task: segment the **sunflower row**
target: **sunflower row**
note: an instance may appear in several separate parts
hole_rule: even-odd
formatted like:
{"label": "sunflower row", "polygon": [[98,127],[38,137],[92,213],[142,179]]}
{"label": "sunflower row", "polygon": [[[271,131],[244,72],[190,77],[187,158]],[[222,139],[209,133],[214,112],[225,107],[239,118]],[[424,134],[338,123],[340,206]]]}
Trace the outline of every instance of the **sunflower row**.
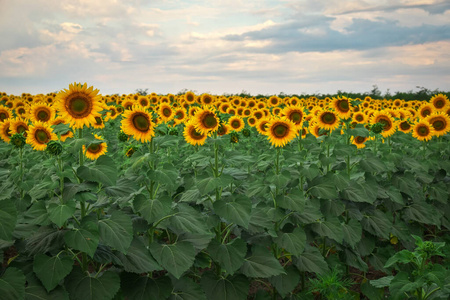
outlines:
{"label": "sunflower row", "polygon": [[[345,130],[361,124],[375,134],[380,133],[383,138],[388,138],[398,131],[408,134],[421,141],[428,141],[434,136],[439,137],[450,131],[450,102],[446,95],[440,94],[434,96],[428,101],[405,101],[398,99],[375,100],[368,97],[361,99],[351,99],[343,96],[321,99],[314,97],[305,98],[272,96],[265,98],[252,98],[217,96],[208,94],[196,95],[190,91],[180,95],[170,95],[161,96],[153,93],[149,95],[100,95],[98,90],[85,84],[74,83],[60,92],[34,96],[27,94],[16,96],[2,94],[0,102],[0,138],[8,144],[14,134],[23,134],[26,138],[26,142],[36,150],[45,150],[49,141],[56,140],[64,141],[74,136],[77,130],[85,128],[103,129],[106,123],[119,118],[123,133],[143,143],[149,142],[155,135],[155,130],[160,123],[172,127],[183,126],[183,134],[187,143],[194,145],[203,145],[208,136],[232,134],[253,127],[275,147],[283,147],[296,137],[303,138],[308,134],[316,136],[337,132],[343,134]],[[84,148],[85,155],[91,159],[95,159],[106,152],[107,144],[99,141]],[[354,136],[351,141],[359,148],[363,148],[370,137]],[[71,129],[57,135],[53,132],[53,128],[60,124],[68,124]],[[96,135],[96,139],[102,140],[101,135]]]}

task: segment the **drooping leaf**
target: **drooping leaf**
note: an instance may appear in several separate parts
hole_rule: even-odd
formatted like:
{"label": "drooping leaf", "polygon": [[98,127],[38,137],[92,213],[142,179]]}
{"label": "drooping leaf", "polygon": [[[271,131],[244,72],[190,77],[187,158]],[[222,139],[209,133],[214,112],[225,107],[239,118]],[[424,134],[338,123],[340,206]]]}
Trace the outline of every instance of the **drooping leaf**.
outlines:
{"label": "drooping leaf", "polygon": [[64,238],[67,245],[72,248],[86,253],[90,256],[93,257],[98,245],[99,241],[99,232],[98,225],[91,221],[83,221],[80,228],[75,228],[65,233]]}
{"label": "drooping leaf", "polygon": [[286,274],[281,274],[277,276],[271,277],[269,278],[269,282],[274,286],[279,294],[284,298],[290,293],[291,293],[298,284],[300,279],[300,275],[296,268],[294,266],[290,265],[284,270],[286,270]]}
{"label": "drooping leaf", "polygon": [[310,192],[313,196],[324,199],[334,199],[338,197],[337,190],[336,192],[336,187],[332,184],[328,182],[323,182],[318,184],[311,187]]}
{"label": "drooping leaf", "polygon": [[13,201],[11,200],[1,200],[0,203],[0,239],[7,240],[11,240],[12,236],[12,232],[13,232],[16,225],[17,217],[17,211]]}
{"label": "drooping leaf", "polygon": [[324,221],[319,221],[311,225],[311,229],[321,236],[325,236],[329,238],[333,239],[339,242],[340,243],[342,243],[344,236],[340,221],[337,217],[333,217],[329,218]]}
{"label": "drooping leaf", "polygon": [[303,210],[299,213],[294,216],[301,222],[305,224],[308,224],[316,222],[319,219],[323,217],[323,216],[320,210],[320,202],[309,199],[308,198],[305,202],[305,206]]}
{"label": "drooping leaf", "polygon": [[61,280],[65,278],[72,270],[73,265],[74,261],[71,257],[63,255],[59,255],[52,257],[50,257],[44,254],[37,254],[34,258],[33,266],[33,270],[44,286],[48,293],[55,288]]}
{"label": "drooping leaf", "polygon": [[364,202],[372,204],[376,199],[377,194],[376,193],[376,181],[369,184],[365,183],[361,183],[354,181],[350,181],[349,185],[343,192],[344,198],[356,202]]}
{"label": "drooping leaf", "polygon": [[125,255],[119,252],[116,253],[116,256],[121,260],[121,264],[126,272],[130,272],[139,274],[144,273],[148,273],[157,270],[162,270],[162,269],[153,258],[148,250],[141,240],[135,237],[127,251],[127,254]]}
{"label": "drooping leaf", "polygon": [[293,191],[286,195],[280,195],[278,196],[276,201],[277,205],[283,208],[288,209],[293,211],[302,212],[304,208],[305,204],[305,198],[302,191],[301,191],[297,189]]}
{"label": "drooping leaf", "polygon": [[279,174],[275,174],[267,178],[267,182],[270,184],[271,183],[273,184],[280,189],[286,186],[291,178],[291,175],[289,171],[285,170],[284,170]]}
{"label": "drooping leaf", "polygon": [[203,290],[200,285],[188,277],[182,277],[177,280],[173,280],[173,288],[172,293],[169,299],[172,300],[206,300],[206,296]]}
{"label": "drooping leaf", "polygon": [[109,300],[114,298],[120,287],[120,279],[117,273],[109,271],[104,272],[101,276],[95,277],[90,276],[83,272],[80,267],[75,267],[64,282],[66,288],[69,293],[71,300]]}
{"label": "drooping leaf", "polygon": [[40,253],[45,253],[49,252],[58,251],[62,248],[64,243],[64,239],[63,239],[65,231],[61,230],[51,227],[42,226],[33,235],[26,239],[25,243],[25,247],[29,255],[34,255]]}
{"label": "drooping leaf", "polygon": [[27,210],[23,216],[24,218],[23,222],[29,224],[45,225],[49,225],[50,223],[49,217],[47,211],[45,203],[45,201],[38,201],[34,203],[33,203],[31,207]]}
{"label": "drooping leaf", "polygon": [[282,233],[279,237],[275,239],[275,241],[279,247],[286,249],[288,252],[296,256],[300,255],[304,250],[306,245],[306,235],[303,229],[296,227],[292,233]]}
{"label": "drooping leaf", "polygon": [[214,273],[210,272],[205,272],[202,277],[201,281],[201,285],[206,294],[207,299],[224,300],[246,300],[247,298],[249,287],[249,282],[247,278],[241,274],[233,276],[223,277],[217,277]]}
{"label": "drooping leaf", "polygon": [[295,264],[299,271],[316,273],[323,274],[327,273],[329,269],[327,264],[319,250],[315,247],[307,246],[304,251],[301,255],[297,257]]}
{"label": "drooping leaf", "polygon": [[155,242],[150,245],[150,250],[153,256],[159,264],[167,270],[167,271],[178,279],[180,278],[182,274],[190,268],[194,262],[196,253],[193,245],[187,242],[178,242],[174,244],[160,244]]}
{"label": "drooping leaf", "polygon": [[394,277],[395,276],[387,276],[380,278],[376,280],[370,280],[370,284],[377,288],[382,288],[387,287],[389,286],[391,282]]}
{"label": "drooping leaf", "polygon": [[171,207],[172,201],[170,197],[163,196],[155,199],[149,199],[143,195],[140,194],[135,196],[133,201],[133,205],[135,212],[139,212],[141,215],[147,222],[152,223],[156,221],[169,214]]}
{"label": "drooping leaf", "polygon": [[379,158],[375,156],[369,156],[362,160],[361,160],[359,164],[364,171],[369,172],[375,172],[379,173],[387,171],[386,170],[386,166],[383,161]]}
{"label": "drooping leaf", "polygon": [[148,174],[150,179],[160,183],[165,184],[171,187],[175,186],[177,178],[178,178],[178,168],[177,170],[174,166],[167,164],[166,164],[162,166],[162,169],[150,170]]}
{"label": "drooping leaf", "polygon": [[165,220],[162,224],[168,227],[176,233],[181,234],[185,232],[196,234],[207,234],[210,232],[207,225],[206,221],[206,217],[193,208],[188,205],[180,202],[177,206],[177,212],[173,214],[173,216]]}
{"label": "drooping leaf", "polygon": [[116,184],[112,186],[108,186],[104,188],[105,193],[110,196],[117,197],[125,197],[129,196],[138,190],[139,188],[138,184],[134,181],[127,178],[122,177],[117,180]]}
{"label": "drooping leaf", "polygon": [[103,219],[98,221],[100,241],[105,244],[110,246],[125,254],[131,243],[133,238],[132,222],[130,217],[120,211],[114,211],[111,215],[109,219]]}
{"label": "drooping leaf", "polygon": [[387,217],[384,213],[378,210],[374,210],[373,214],[368,215],[364,215],[364,217],[361,222],[363,229],[376,236],[387,239],[392,227],[392,223]]}
{"label": "drooping leaf", "polygon": [[96,161],[95,165],[85,166],[80,166],[77,170],[77,176],[85,180],[90,181],[101,183],[106,186],[111,186],[115,185],[118,175],[117,169],[114,160],[106,155],[101,155]]}
{"label": "drooping leaf", "polygon": [[435,206],[429,204],[424,202],[414,203],[408,206],[404,210],[404,215],[405,219],[409,221],[409,220],[416,221],[420,223],[425,224],[440,225],[440,221],[441,215],[439,211],[437,210]]}
{"label": "drooping leaf", "polygon": [[61,204],[52,203],[48,206],[47,210],[49,215],[49,219],[55,224],[59,227],[62,227],[69,218],[73,215],[76,210],[76,205],[75,201],[71,200],[66,202],[67,203]]}
{"label": "drooping leaf", "polygon": [[422,288],[423,283],[415,281],[413,282],[409,280],[409,274],[406,272],[402,271],[395,275],[393,279],[391,281],[389,286],[389,290],[391,294],[391,299],[396,300],[400,299],[404,299],[405,293],[406,292],[410,292],[415,290],[418,288]]}
{"label": "drooping leaf", "polygon": [[248,228],[250,218],[251,208],[252,204],[250,199],[243,195],[239,195],[234,197],[230,200],[221,199],[214,202],[213,206],[216,214],[230,222],[237,224],[245,228]]}
{"label": "drooping leaf", "polygon": [[342,224],[342,229],[344,237],[344,241],[348,243],[352,248],[361,240],[362,234],[362,228],[360,222],[359,222],[354,219],[350,219],[348,223],[349,224]]}
{"label": "drooping leaf", "polygon": [[218,262],[227,272],[227,273],[232,275],[238,269],[242,266],[247,250],[247,245],[245,241],[239,238],[236,238],[231,242],[227,244],[222,244],[215,240],[212,241],[208,247],[208,252],[214,260]]}
{"label": "drooping leaf", "polygon": [[286,274],[284,269],[270,251],[260,246],[252,246],[252,253],[249,257],[245,258],[244,262],[241,268],[241,272],[248,277],[259,278],[267,278],[272,276],[276,276],[280,274]]}
{"label": "drooping leaf", "polygon": [[25,286],[26,280],[25,276],[22,271],[16,268],[8,267],[5,272],[0,278],[0,294],[2,299],[9,300],[23,299],[25,294]]}
{"label": "drooping leaf", "polygon": [[156,279],[151,278],[147,276],[141,276],[137,274],[123,272],[121,275],[121,286],[125,296],[129,299],[138,300],[162,300],[168,298],[172,290],[172,285],[170,280],[167,276],[163,276]]}
{"label": "drooping leaf", "polygon": [[95,184],[90,182],[76,183],[67,183],[67,181],[64,185],[63,198],[64,201],[68,201],[73,200],[74,196],[78,193],[82,192],[91,191],[96,188]]}
{"label": "drooping leaf", "polygon": [[69,300],[69,296],[67,292],[62,286],[59,286],[51,291],[52,292],[47,292],[40,282],[36,277],[28,275],[27,278],[27,282],[25,290],[25,300]]}

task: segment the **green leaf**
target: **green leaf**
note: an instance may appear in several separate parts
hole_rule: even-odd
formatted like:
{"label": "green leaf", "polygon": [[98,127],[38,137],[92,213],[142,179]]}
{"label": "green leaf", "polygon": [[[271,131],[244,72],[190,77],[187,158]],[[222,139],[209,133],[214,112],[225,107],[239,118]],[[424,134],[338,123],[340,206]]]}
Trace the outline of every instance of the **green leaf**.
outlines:
{"label": "green leaf", "polygon": [[344,241],[348,243],[353,249],[357,243],[361,240],[362,234],[362,229],[361,224],[357,220],[351,219],[350,219],[348,223],[349,224],[342,224],[342,229],[344,237]]}
{"label": "green leaf", "polygon": [[295,264],[299,271],[317,273],[323,275],[329,271],[328,265],[321,254],[319,250],[315,247],[307,246],[304,251],[301,255],[296,258]]}
{"label": "green leaf", "polygon": [[13,201],[11,200],[1,200],[0,203],[0,239],[7,240],[11,240],[13,231],[16,226],[17,218],[17,211]]}
{"label": "green leaf", "polygon": [[248,228],[250,218],[251,208],[252,205],[251,200],[244,195],[237,195],[229,201],[223,198],[214,202],[213,206],[215,211],[217,215],[225,219],[229,222],[237,224],[245,228]]}
{"label": "green leaf", "polygon": [[292,233],[282,233],[279,237],[275,239],[275,241],[279,247],[286,249],[287,251],[296,256],[300,255],[304,250],[306,245],[306,235],[303,229],[296,227]]}
{"label": "green leaf", "polygon": [[173,283],[174,287],[173,288],[171,297],[168,299],[173,300],[206,300],[206,296],[203,290],[200,285],[188,277],[183,277]]}
{"label": "green leaf", "polygon": [[8,267],[5,272],[0,278],[0,294],[2,299],[8,300],[12,300],[23,299],[25,295],[25,286],[26,280],[25,276],[21,270],[12,267]]}
{"label": "green leaf", "polygon": [[425,202],[418,202],[406,207],[403,212],[405,220],[409,220],[416,221],[423,224],[430,224],[439,226],[441,223],[440,219],[442,214],[436,209],[436,207]]}
{"label": "green leaf", "polygon": [[131,243],[133,238],[132,222],[130,217],[120,211],[114,211],[111,215],[109,219],[103,219],[98,221],[99,228],[100,240],[102,243],[110,246],[125,254]]}
{"label": "green leaf", "polygon": [[49,215],[50,220],[59,227],[62,227],[69,218],[73,215],[76,210],[76,205],[75,201],[71,200],[73,201],[69,201],[64,204],[60,204],[52,203],[49,205],[47,210]]}
{"label": "green leaf", "polygon": [[216,178],[214,177],[208,177],[197,181],[197,187],[201,193],[203,195],[208,193],[212,191],[217,188],[228,186],[232,181],[233,183],[233,177],[227,174],[222,174],[221,176]]}
{"label": "green leaf", "polygon": [[403,206],[405,204],[403,199],[402,195],[399,190],[391,185],[388,186],[383,188],[379,187],[378,193],[378,197],[384,199],[388,199],[394,202]]}
{"label": "green leaf", "polygon": [[361,258],[360,256],[350,249],[345,249],[344,252],[345,260],[346,264],[350,266],[358,269],[364,272],[368,272],[369,267],[368,266]]}
{"label": "green leaf", "polygon": [[333,217],[339,216],[343,215],[342,214],[345,210],[345,205],[342,200],[338,199],[320,199],[321,210],[325,216],[330,217],[335,216]]}
{"label": "green leaf", "polygon": [[365,215],[361,222],[363,229],[376,236],[380,237],[384,239],[389,239],[389,234],[392,230],[392,223],[384,213],[378,210],[375,210],[372,215]]}
{"label": "green leaf", "polygon": [[356,127],[352,129],[348,129],[348,134],[354,136],[369,137],[370,133],[369,132],[363,125],[364,124],[357,124],[357,126]]}
{"label": "green leaf", "polygon": [[180,278],[182,274],[190,268],[194,262],[196,253],[194,248],[192,244],[187,242],[178,242],[174,244],[160,244],[155,242],[150,245],[150,250],[153,256],[161,266],[165,268],[167,271],[178,279]]}
{"label": "green leaf", "polygon": [[241,274],[233,276],[223,277],[218,277],[211,272],[205,272],[202,277],[201,281],[201,285],[206,294],[207,299],[224,300],[246,300],[248,295],[249,286],[249,282],[247,278]]}
{"label": "green leaf", "polygon": [[269,282],[274,286],[279,294],[284,298],[290,293],[291,293],[298,284],[300,279],[300,275],[296,268],[295,268],[291,265],[286,268],[286,274],[283,274],[269,278]]}
{"label": "green leaf", "polygon": [[391,282],[394,277],[395,276],[386,276],[381,278],[380,278],[376,280],[370,280],[370,284],[375,287],[378,288],[380,288],[389,287],[389,286]]}
{"label": "green leaf", "polygon": [[158,170],[150,170],[148,174],[150,179],[160,183],[165,184],[171,187],[175,186],[176,185],[176,181],[178,177],[178,170],[171,165],[167,164],[166,163],[163,167],[162,165],[162,170],[156,169]]}
{"label": "green leaf", "polygon": [[361,290],[362,294],[366,296],[369,300],[382,300],[384,296],[384,290],[380,288],[377,288],[373,286],[367,281],[361,284]]}
{"label": "green leaf", "polygon": [[77,176],[85,180],[90,181],[101,183],[106,186],[111,186],[115,185],[118,175],[117,169],[115,164],[112,158],[111,158],[106,155],[101,155],[96,161],[95,165],[85,166],[80,166],[77,170]]}
{"label": "green leaf", "polygon": [[27,278],[27,282],[25,290],[25,299],[28,300],[69,300],[69,296],[63,287],[59,286],[51,291],[53,292],[48,293],[44,287],[41,284],[38,279],[33,276],[28,275]]}
{"label": "green leaf", "polygon": [[91,191],[96,188],[96,184],[88,182],[84,182],[79,184],[71,183],[67,183],[67,181],[64,185],[63,198],[64,201],[74,200],[73,199],[76,194],[80,192]]}
{"label": "green leaf", "polygon": [[392,280],[390,283],[389,290],[391,294],[391,299],[395,300],[400,299],[405,299],[405,294],[406,292],[410,292],[415,290],[418,288],[422,288],[423,283],[417,282],[411,282],[409,279],[409,274],[405,272],[399,272]]}
{"label": "green leaf", "polygon": [[355,202],[364,202],[368,203],[373,204],[376,199],[377,195],[376,190],[377,187],[376,182],[369,183],[361,183],[354,181],[350,181],[349,185],[342,193],[345,199]]}
{"label": "green leaf", "polygon": [[59,187],[58,182],[48,180],[41,183],[34,185],[32,189],[29,192],[29,194],[33,200],[37,200],[42,198],[48,195],[49,191],[51,191]]}
{"label": "green leaf", "polygon": [[98,277],[92,277],[83,272],[79,267],[75,267],[68,277],[66,278],[65,283],[66,288],[70,295],[71,300],[109,300],[114,298],[120,287],[120,279],[118,273],[107,271]]}
{"label": "green leaf", "polygon": [[304,165],[300,171],[300,175],[305,177],[310,180],[314,179],[318,174],[319,176],[320,171],[316,164],[313,164],[309,165]]}
{"label": "green leaf", "polygon": [[418,183],[416,181],[413,175],[414,174],[408,173],[395,173],[392,178],[392,182],[395,187],[396,187],[402,192],[412,197],[416,194],[420,187]]}
{"label": "green leaf", "polygon": [[171,293],[172,289],[172,285],[170,279],[166,276],[160,277],[156,279],[151,278],[147,276],[141,276],[137,274],[127,273],[122,273],[121,278],[121,286],[124,294],[127,299],[140,300],[158,300],[167,299]]}
{"label": "green leaf", "polygon": [[244,263],[241,268],[241,272],[248,277],[259,278],[266,278],[277,275],[286,273],[284,269],[270,251],[260,246],[252,246],[252,253],[249,257],[245,258]]}
{"label": "green leaf", "polygon": [[112,186],[108,186],[104,188],[105,193],[110,196],[115,197],[127,197],[131,195],[136,192],[139,188],[138,184],[134,181],[127,178],[122,178],[117,179],[116,185]]}
{"label": "green leaf", "polygon": [[46,289],[49,292],[55,288],[61,280],[65,278],[71,271],[74,263],[73,259],[68,256],[62,255],[51,257],[44,254],[37,254],[34,258],[33,266],[33,270],[38,278],[39,278]]}
{"label": "green leaf", "polygon": [[293,211],[302,212],[304,208],[305,204],[305,198],[302,191],[301,191],[297,189],[286,195],[278,195],[276,201],[277,205],[283,208],[288,209]]}
{"label": "green leaf", "polygon": [[384,266],[384,268],[388,268],[397,263],[401,263],[406,264],[415,261],[416,256],[415,255],[415,254],[408,250],[401,250],[391,257],[388,260]]}
{"label": "green leaf", "polygon": [[180,202],[194,203],[198,203],[201,199],[201,195],[199,190],[196,188],[185,191],[185,192],[182,193],[182,195],[179,201]]}
{"label": "green leaf", "polygon": [[217,261],[227,272],[227,273],[232,275],[238,269],[242,266],[247,250],[247,245],[245,241],[239,238],[236,238],[231,242],[227,244],[222,244],[215,240],[211,241],[208,247],[208,252],[213,260]]}
{"label": "green leaf", "polygon": [[45,201],[40,201],[33,203],[31,207],[25,212],[23,216],[24,218],[23,222],[27,224],[45,225],[48,225],[52,222],[50,222],[45,203]]}
{"label": "green leaf", "polygon": [[139,194],[134,197],[133,203],[134,211],[141,214],[144,219],[151,224],[156,221],[169,214],[171,210],[171,206],[172,202],[171,198],[167,196],[163,196],[156,199],[149,199],[143,195]]}
{"label": "green leaf", "polygon": [[64,242],[63,238],[65,231],[61,230],[51,227],[42,226],[30,237],[26,241],[25,247],[29,255],[34,255],[40,253],[45,253],[54,251],[59,252],[63,248]]}
{"label": "green leaf", "polygon": [[86,253],[91,257],[93,257],[98,245],[99,241],[99,232],[98,225],[91,221],[83,221],[81,227],[82,228],[75,228],[65,233],[64,238],[67,245],[72,248]]}
{"label": "green leaf", "polygon": [[321,236],[325,236],[334,240],[340,243],[342,243],[344,236],[340,221],[337,217],[333,217],[329,218],[325,221],[320,221],[311,225],[311,229]]}
{"label": "green leaf", "polygon": [[334,154],[339,157],[351,156],[354,152],[355,151],[354,146],[355,145],[340,144],[336,144],[333,151]]}
{"label": "green leaf", "polygon": [[291,178],[291,175],[289,171],[285,170],[284,170],[279,174],[274,174],[274,175],[267,178],[267,182],[270,183],[272,183],[277,187],[281,189],[286,186]]}
{"label": "green leaf", "polygon": [[310,188],[310,192],[313,196],[324,199],[334,199],[338,197],[337,190],[336,192],[336,187],[332,184],[328,182],[324,182],[319,184],[318,184]]}
{"label": "green leaf", "polygon": [[148,273],[157,270],[163,270],[152,257],[149,251],[141,240],[135,237],[127,251],[127,254],[125,255],[121,253],[116,253],[116,256],[121,260],[121,264],[124,268],[125,271],[139,274],[144,273]]}
{"label": "green leaf", "polygon": [[379,158],[375,156],[371,156],[361,160],[359,164],[362,169],[367,172],[374,172],[381,173],[386,172],[386,166],[383,161]]}
{"label": "green leaf", "polygon": [[178,211],[174,215],[163,222],[164,226],[168,227],[177,234],[181,234],[185,232],[196,234],[206,234],[210,233],[210,232],[207,226],[209,225],[206,223],[206,217],[193,208],[188,205],[183,203],[179,203],[177,207]]}
{"label": "green leaf", "polygon": [[305,202],[305,206],[303,210],[298,214],[296,214],[296,218],[301,222],[305,224],[308,224],[316,222],[319,219],[323,217],[323,216],[320,210],[320,202],[315,200],[309,199],[308,198]]}

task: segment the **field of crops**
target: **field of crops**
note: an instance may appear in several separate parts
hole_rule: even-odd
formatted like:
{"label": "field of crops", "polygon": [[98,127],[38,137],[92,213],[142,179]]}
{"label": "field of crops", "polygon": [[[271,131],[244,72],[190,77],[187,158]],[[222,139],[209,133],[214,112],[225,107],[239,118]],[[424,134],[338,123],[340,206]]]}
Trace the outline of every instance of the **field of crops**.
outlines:
{"label": "field of crops", "polygon": [[260,98],[187,93],[179,95],[134,94],[102,96],[99,91],[85,84],[74,83],[60,92],[43,95],[0,95],[0,262],[0,299],[78,299],[82,300],[135,299],[207,299],[222,300],[261,299],[447,299],[450,295],[450,206],[450,102],[446,95],[438,94],[426,101],[407,101],[400,99],[351,99],[341,95],[325,99],[270,96]]}

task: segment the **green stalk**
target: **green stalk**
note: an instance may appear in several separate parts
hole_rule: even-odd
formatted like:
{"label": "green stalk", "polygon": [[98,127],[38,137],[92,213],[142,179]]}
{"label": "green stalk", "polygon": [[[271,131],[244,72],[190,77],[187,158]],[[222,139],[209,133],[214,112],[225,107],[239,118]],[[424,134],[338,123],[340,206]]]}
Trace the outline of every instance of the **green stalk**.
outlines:
{"label": "green stalk", "polygon": [[[19,148],[19,156],[20,164],[19,162],[20,179],[19,183],[22,183],[23,181],[23,147]],[[22,201],[23,197],[23,191],[21,187],[19,187],[20,193],[20,198]]]}
{"label": "green stalk", "polygon": [[[150,186],[149,191],[150,195],[150,199],[153,199],[154,195],[154,186],[155,182],[152,180],[150,180]],[[149,144],[149,150],[151,155],[153,155],[154,151],[154,141],[152,138]],[[151,170],[154,170],[155,166],[154,165],[154,161],[152,157],[149,163],[148,163]]]}
{"label": "green stalk", "polygon": [[60,191],[61,199],[63,199],[62,196],[63,196],[64,184],[63,166],[62,162],[61,155],[58,155],[57,160],[59,168],[60,174]]}
{"label": "green stalk", "polygon": [[346,160],[347,164],[347,168],[348,178],[350,179],[351,166],[350,165],[350,156],[348,155]]}
{"label": "green stalk", "polygon": [[[327,143],[327,158],[331,157],[330,156],[330,145],[331,144]],[[330,169],[330,165],[328,162],[327,167],[327,174],[329,173]]]}
{"label": "green stalk", "polygon": [[[217,132],[215,132],[213,136],[214,136],[214,165],[213,169],[214,177],[216,178],[220,177],[221,173],[219,173],[219,146],[217,142]],[[219,188],[216,187],[215,190],[216,196],[215,201],[219,200],[220,198],[220,193]]]}
{"label": "green stalk", "polygon": [[[83,148],[81,147],[79,151],[79,165],[82,166],[84,165],[84,157]],[[83,138],[83,130],[84,129],[80,128],[78,130],[78,137],[79,139]]]}

